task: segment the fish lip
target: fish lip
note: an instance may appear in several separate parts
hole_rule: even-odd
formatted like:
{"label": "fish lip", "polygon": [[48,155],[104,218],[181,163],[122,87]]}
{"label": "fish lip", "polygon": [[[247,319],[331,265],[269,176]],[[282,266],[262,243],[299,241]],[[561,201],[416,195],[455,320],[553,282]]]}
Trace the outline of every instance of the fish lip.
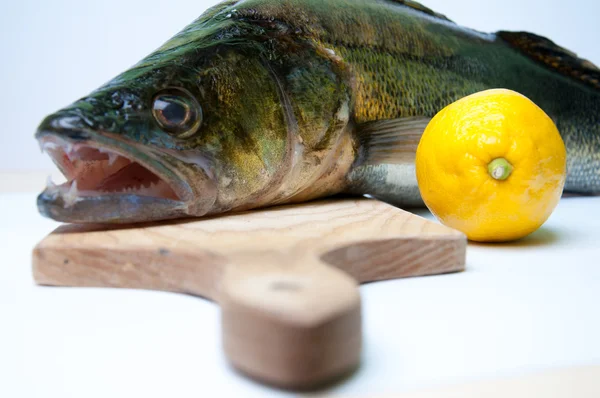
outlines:
{"label": "fish lip", "polygon": [[[72,145],[83,145],[93,148],[104,149],[115,153],[139,164],[146,168],[166,182],[177,196],[179,200],[139,195],[127,193],[113,193],[106,195],[85,196],[78,198],[75,204],[67,205],[61,196],[54,193],[47,187],[38,197],[37,204],[41,214],[59,221],[72,222],[93,222],[104,223],[139,222],[180,217],[187,214],[187,207],[192,201],[194,196],[192,188],[185,178],[172,171],[170,167],[152,150],[143,151],[134,143],[86,129],[76,128],[63,129],[41,128],[34,134],[42,150],[47,142],[52,142],[67,146]],[[103,205],[107,211],[112,205],[122,210],[117,213],[113,212],[103,213],[96,210]],[[150,215],[147,211],[138,211],[151,204],[153,208]],[[125,206],[129,202],[136,202],[137,208]]]}
{"label": "fish lip", "polygon": [[[39,212],[44,216],[62,222],[74,223],[119,224],[157,221],[183,217],[187,215],[183,202],[166,199],[125,194],[88,197],[72,205],[67,206],[62,197],[53,195],[47,188],[37,198],[37,205]],[[153,208],[150,213],[138,211],[141,207]]]}

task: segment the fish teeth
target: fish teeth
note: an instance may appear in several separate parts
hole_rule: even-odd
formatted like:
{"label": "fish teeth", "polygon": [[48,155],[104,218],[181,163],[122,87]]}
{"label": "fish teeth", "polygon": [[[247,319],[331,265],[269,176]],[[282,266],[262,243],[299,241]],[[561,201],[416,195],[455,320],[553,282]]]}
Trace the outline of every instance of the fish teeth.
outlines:
{"label": "fish teeth", "polygon": [[71,154],[73,151],[73,144],[69,142],[65,142],[63,145],[63,149],[69,158],[70,158]]}
{"label": "fish teeth", "polygon": [[41,142],[41,140],[39,144],[42,152],[43,153],[48,151],[48,150],[57,148],[58,146],[57,144],[53,142],[47,141]]}
{"label": "fish teeth", "polygon": [[78,151],[75,150],[74,145],[70,143],[66,143],[63,149],[69,161],[77,160],[80,159],[80,155]]}
{"label": "fish teeth", "polygon": [[119,155],[113,152],[107,152],[108,156],[108,165],[111,166],[114,164],[117,159],[118,159]]}
{"label": "fish teeth", "polygon": [[77,180],[73,180],[68,191],[65,193],[63,195],[64,206],[65,208],[73,206],[80,198],[78,197]]}
{"label": "fish teeth", "polygon": [[56,184],[52,181],[52,179],[51,175],[48,175],[46,182],[46,187],[49,189],[54,189],[56,188]]}
{"label": "fish teeth", "polygon": [[108,165],[111,166],[112,166],[119,157],[119,156],[121,156],[116,153],[106,149],[102,148],[98,148],[97,150],[101,153],[107,154],[108,158]]}
{"label": "fish teeth", "polygon": [[58,186],[53,182],[51,177],[50,174],[47,178],[46,184],[46,188],[45,190],[46,194],[51,195],[52,198],[55,199],[57,198],[60,192],[60,190]]}

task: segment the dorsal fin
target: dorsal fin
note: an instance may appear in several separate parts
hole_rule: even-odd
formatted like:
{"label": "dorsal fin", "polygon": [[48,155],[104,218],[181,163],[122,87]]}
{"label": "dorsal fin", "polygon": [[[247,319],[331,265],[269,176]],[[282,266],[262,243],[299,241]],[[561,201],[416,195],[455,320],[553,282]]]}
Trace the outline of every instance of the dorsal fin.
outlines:
{"label": "dorsal fin", "polygon": [[553,69],[566,76],[570,77],[596,89],[600,89],[600,69],[588,60],[580,58],[574,53],[559,46],[547,38],[526,32],[517,32],[499,31],[497,35],[528,57],[543,64],[549,68]]}
{"label": "dorsal fin", "polygon": [[423,12],[428,15],[442,19],[446,21],[453,22],[444,15],[435,12],[429,8],[418,2],[411,0],[390,0],[390,1],[401,4],[421,12]]}

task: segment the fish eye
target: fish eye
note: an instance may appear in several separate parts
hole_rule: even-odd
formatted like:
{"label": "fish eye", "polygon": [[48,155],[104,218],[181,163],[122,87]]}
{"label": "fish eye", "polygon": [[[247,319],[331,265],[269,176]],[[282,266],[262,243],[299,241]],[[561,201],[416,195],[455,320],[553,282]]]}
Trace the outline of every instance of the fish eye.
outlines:
{"label": "fish eye", "polygon": [[154,96],[152,107],[152,113],[159,126],[168,133],[180,138],[184,138],[192,136],[199,128],[202,122],[202,109],[194,97],[185,91],[180,89],[165,89]]}

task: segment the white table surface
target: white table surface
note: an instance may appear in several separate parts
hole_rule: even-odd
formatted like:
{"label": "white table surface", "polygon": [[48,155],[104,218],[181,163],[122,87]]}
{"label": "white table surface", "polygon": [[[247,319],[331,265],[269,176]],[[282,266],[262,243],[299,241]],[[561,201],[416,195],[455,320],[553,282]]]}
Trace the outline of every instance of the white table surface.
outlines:
{"label": "white table surface", "polygon": [[[600,197],[588,198],[564,198],[543,228],[519,243],[500,245],[469,244],[467,256],[467,271],[463,273],[373,283],[361,287],[364,310],[364,345],[362,365],[352,377],[328,389],[327,393],[359,395],[410,391],[429,387],[572,366],[600,364]],[[285,396],[289,393],[269,388],[238,375],[227,363],[221,351],[218,307],[213,303],[191,296],[159,292],[92,288],[55,288],[34,286],[31,275],[31,252],[34,245],[58,224],[37,214],[34,193],[1,193],[0,198],[0,244],[3,255],[0,269],[0,397],[87,397],[180,397],[230,394],[241,397],[264,396]]]}

